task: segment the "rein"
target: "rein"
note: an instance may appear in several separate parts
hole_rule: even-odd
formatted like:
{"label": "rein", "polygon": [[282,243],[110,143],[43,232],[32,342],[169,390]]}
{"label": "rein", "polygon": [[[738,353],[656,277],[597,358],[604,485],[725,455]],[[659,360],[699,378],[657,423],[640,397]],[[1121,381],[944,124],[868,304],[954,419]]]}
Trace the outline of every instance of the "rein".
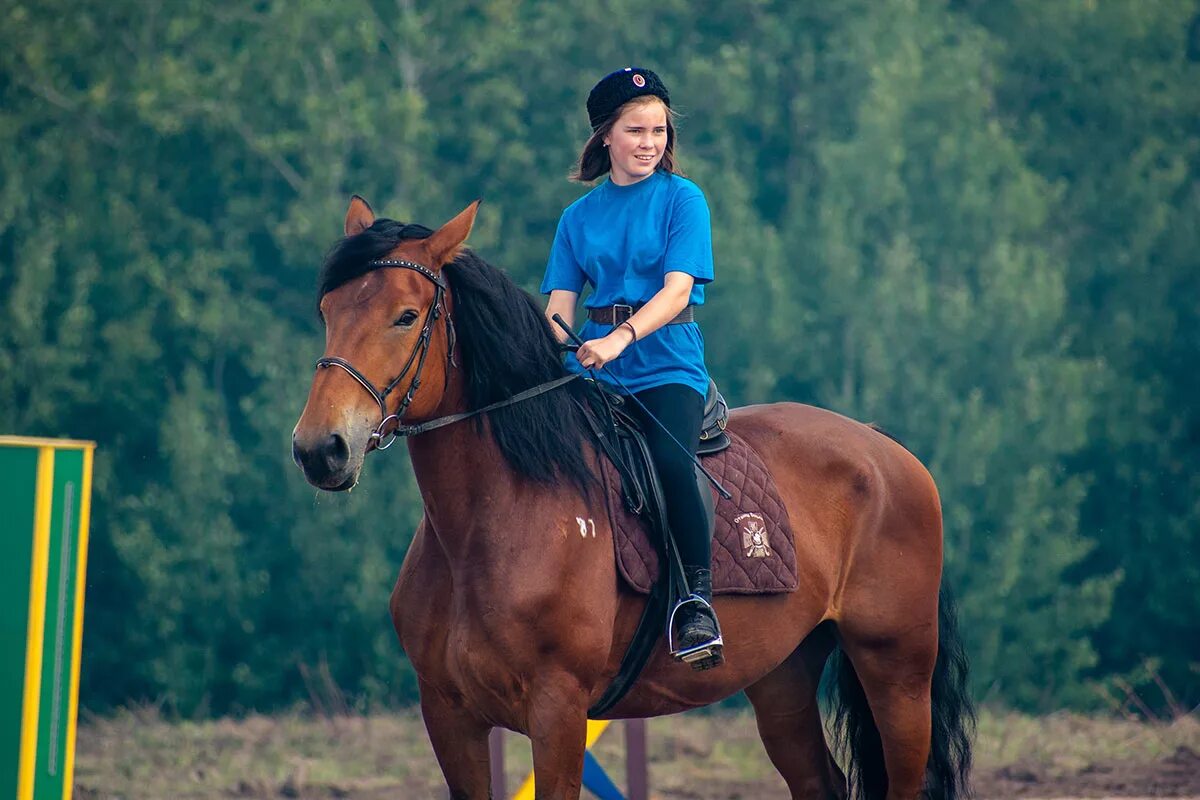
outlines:
{"label": "rein", "polygon": [[[369,393],[379,406],[382,419],[370,436],[371,449],[385,450],[393,444],[396,438],[414,436],[495,410],[524,401],[558,388],[579,377],[579,374],[569,374],[527,389],[509,398],[472,411],[449,415],[413,425],[403,425],[402,418],[421,383],[421,376],[429,351],[434,327],[439,317],[444,313],[446,317],[447,339],[447,363],[445,374],[447,384],[451,368],[456,365],[453,354],[455,342],[453,321],[443,302],[448,287],[443,277],[422,265],[402,259],[385,259],[368,262],[368,266],[410,269],[426,277],[435,284],[435,296],[417,343],[400,372],[381,392],[364,375],[347,360],[339,357],[323,357],[316,362],[316,369],[338,367],[346,372]],[[396,412],[390,415],[387,410],[387,397],[400,383],[416,360],[415,372]],[[394,427],[387,431],[387,426],[394,423]]]}

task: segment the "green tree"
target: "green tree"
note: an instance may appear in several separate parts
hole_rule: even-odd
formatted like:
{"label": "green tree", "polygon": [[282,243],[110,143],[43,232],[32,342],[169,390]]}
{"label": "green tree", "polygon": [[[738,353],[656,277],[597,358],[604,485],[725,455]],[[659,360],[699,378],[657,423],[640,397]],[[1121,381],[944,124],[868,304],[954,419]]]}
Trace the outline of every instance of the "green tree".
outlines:
{"label": "green tree", "polygon": [[706,192],[713,212],[718,277],[702,315],[711,369],[735,404],[781,399],[815,403],[892,429],[929,465],[942,491],[948,575],[958,592],[982,696],[1032,709],[1091,701],[1085,680],[1132,673],[1151,660],[1186,697],[1196,700],[1196,541],[1196,270],[1196,68],[1184,46],[1196,3],[992,2],[917,0],[779,3],[738,0],[697,18],[692,4],[468,2],[199,4],[14,2],[0,16],[0,296],[9,324],[0,329],[0,425],[14,432],[99,439],[83,696],[90,708],[161,696],[188,714],[285,705],[307,696],[301,668],[326,664],[332,679],[365,702],[411,700],[415,686],[386,619],[386,598],[422,504],[399,449],[370,459],[361,490],[336,498],[313,491],[290,462],[289,439],[322,344],[314,297],[316,270],[355,191],[387,216],[436,226],[478,196],[486,200],[471,244],[532,290],[540,279],[559,211],[586,189],[564,179],[588,132],[582,98],[603,72],[630,63],[655,67],[674,90],[684,168]]}
{"label": "green tree", "polygon": [[1195,260],[1200,237],[1195,221],[1200,213],[1200,135],[1195,126],[1200,104],[1194,88],[1200,77],[1194,32],[1200,16],[1199,3],[1002,2],[976,5],[974,12],[1003,44],[997,70],[999,107],[1029,166],[1059,190],[1048,224],[1058,235],[1067,266],[1067,318],[1073,330],[1071,352],[1100,366],[1103,377],[1092,389],[1096,412],[1087,431],[1087,446],[1066,466],[1089,483],[1080,526],[1098,545],[1081,569],[1094,572],[1118,570],[1122,576],[1112,615],[1094,637],[1101,656],[1096,675],[1122,674],[1149,682],[1147,667],[1160,669],[1165,682],[1191,707],[1200,702],[1200,562],[1200,472],[1197,468],[1200,378],[1194,366],[1200,358],[1200,275]]}

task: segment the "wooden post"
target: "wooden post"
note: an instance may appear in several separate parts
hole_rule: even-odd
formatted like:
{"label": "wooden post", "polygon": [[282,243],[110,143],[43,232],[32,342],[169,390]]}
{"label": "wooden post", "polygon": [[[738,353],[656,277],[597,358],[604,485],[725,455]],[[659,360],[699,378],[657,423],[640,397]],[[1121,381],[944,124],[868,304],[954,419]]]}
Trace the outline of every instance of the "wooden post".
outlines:
{"label": "wooden post", "polygon": [[[625,728],[626,746],[626,772],[627,800],[649,800],[646,736],[646,721],[639,719],[626,720]],[[504,729],[495,727],[489,734],[489,750],[491,793],[496,800],[505,800],[509,797],[506,785],[504,765]],[[607,723],[589,722],[589,735],[587,745],[591,745]],[[518,795],[533,796],[532,773],[518,792]]]}
{"label": "wooden post", "polygon": [[491,796],[499,800],[506,800],[508,796],[506,785],[504,762],[504,729],[497,727],[491,730],[489,736],[489,755],[491,782]]}
{"label": "wooden post", "polygon": [[627,800],[649,800],[646,736],[646,724],[644,719],[631,719],[626,721],[625,729],[626,743]]}

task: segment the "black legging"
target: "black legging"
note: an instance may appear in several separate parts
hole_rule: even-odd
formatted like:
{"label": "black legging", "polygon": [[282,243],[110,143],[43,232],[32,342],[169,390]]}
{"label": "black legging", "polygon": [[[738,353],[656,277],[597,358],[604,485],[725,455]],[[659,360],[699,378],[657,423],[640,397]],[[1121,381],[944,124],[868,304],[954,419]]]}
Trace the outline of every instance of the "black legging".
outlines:
{"label": "black legging", "polygon": [[[630,402],[630,410],[643,418],[643,428],[660,477],[667,509],[668,521],[678,546],[683,565],[711,567],[711,546],[710,533],[694,465],[685,453],[652,421],[646,420],[637,405]],[[679,442],[694,450],[698,443],[703,419],[704,398],[692,388],[681,384],[669,384],[641,391],[635,395],[647,409],[659,419]]]}

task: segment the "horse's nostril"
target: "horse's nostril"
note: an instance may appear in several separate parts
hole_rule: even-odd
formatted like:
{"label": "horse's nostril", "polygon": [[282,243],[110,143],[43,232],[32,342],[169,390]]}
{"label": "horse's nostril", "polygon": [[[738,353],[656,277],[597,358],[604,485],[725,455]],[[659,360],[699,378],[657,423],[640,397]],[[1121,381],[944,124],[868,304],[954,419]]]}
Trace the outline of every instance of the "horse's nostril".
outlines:
{"label": "horse's nostril", "polygon": [[341,470],[349,460],[350,450],[345,438],[338,433],[332,433],[325,441],[324,451],[325,461],[331,473]]}
{"label": "horse's nostril", "polygon": [[345,437],[338,433],[332,433],[314,443],[307,443],[300,437],[293,437],[292,452],[293,458],[310,482],[321,486],[341,478],[350,460],[350,448]]}

